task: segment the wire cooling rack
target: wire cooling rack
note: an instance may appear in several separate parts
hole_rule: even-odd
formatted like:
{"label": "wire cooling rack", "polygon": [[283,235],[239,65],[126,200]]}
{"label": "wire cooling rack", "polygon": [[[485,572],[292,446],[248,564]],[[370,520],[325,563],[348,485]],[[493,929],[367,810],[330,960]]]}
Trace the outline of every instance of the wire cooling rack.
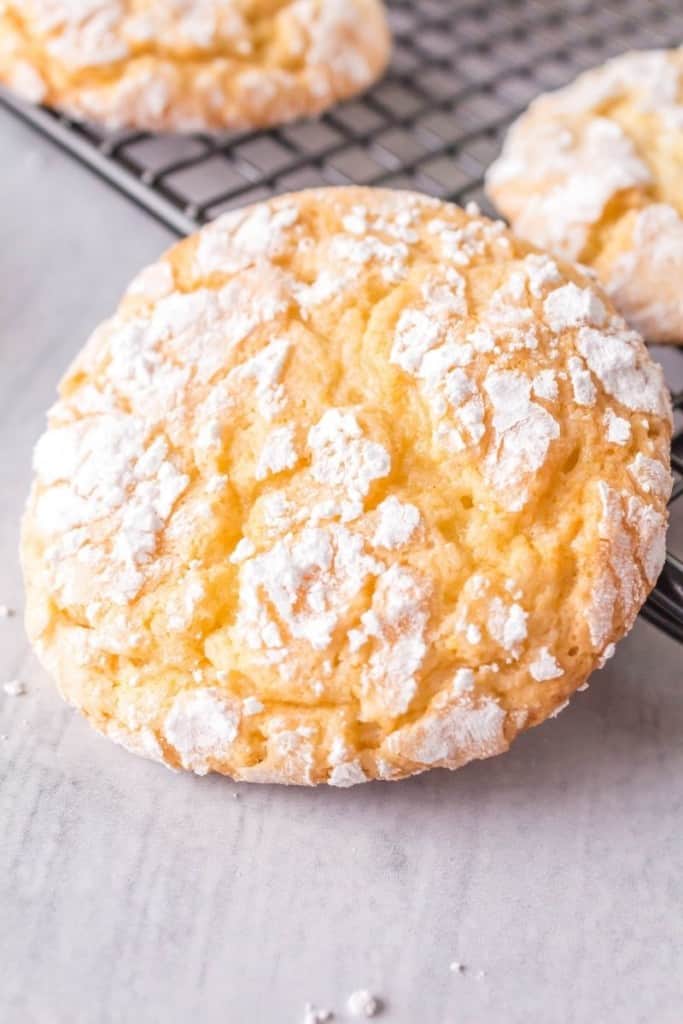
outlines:
{"label": "wire cooling rack", "polygon": [[[497,154],[506,125],[539,92],[562,85],[583,70],[629,48],[667,47],[683,41],[683,0],[479,0],[387,0],[395,45],[390,71],[372,91],[317,118],[265,131],[226,136],[159,136],[138,132],[107,133],[40,108],[27,107],[3,92],[0,100],[181,235],[229,209],[280,192],[318,185],[353,183],[411,188],[460,202],[474,200],[491,213],[481,189],[483,172]],[[666,567],[643,612],[648,619],[683,642],[683,352],[659,349],[678,411],[672,458],[676,475]]]}

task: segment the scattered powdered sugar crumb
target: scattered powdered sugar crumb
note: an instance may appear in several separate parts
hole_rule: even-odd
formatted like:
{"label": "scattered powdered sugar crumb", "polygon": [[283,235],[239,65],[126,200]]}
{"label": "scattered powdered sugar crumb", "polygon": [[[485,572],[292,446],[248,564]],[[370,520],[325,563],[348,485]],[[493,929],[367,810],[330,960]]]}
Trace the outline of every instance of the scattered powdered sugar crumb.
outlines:
{"label": "scattered powdered sugar crumb", "polygon": [[395,496],[390,496],[378,506],[378,522],[372,542],[374,546],[392,548],[397,548],[408,542],[420,522],[420,512],[414,505],[400,502]]}
{"label": "scattered powdered sugar crumb", "polygon": [[347,1000],[347,1009],[352,1016],[358,1018],[364,1017],[369,1018],[375,1017],[381,1011],[381,1003],[379,999],[363,988],[352,993]]}
{"label": "scattered powdered sugar crumb", "polygon": [[4,604],[0,604],[0,619],[4,619],[9,618],[14,616],[15,610]]}
{"label": "scattered powdered sugar crumb", "polygon": [[7,696],[16,697],[23,695],[28,691],[25,683],[17,678],[3,683],[3,691]]}
{"label": "scattered powdered sugar crumb", "polygon": [[531,676],[537,681],[541,681],[550,680],[561,676],[565,673],[559,664],[547,647],[541,647],[536,656],[529,669]]}

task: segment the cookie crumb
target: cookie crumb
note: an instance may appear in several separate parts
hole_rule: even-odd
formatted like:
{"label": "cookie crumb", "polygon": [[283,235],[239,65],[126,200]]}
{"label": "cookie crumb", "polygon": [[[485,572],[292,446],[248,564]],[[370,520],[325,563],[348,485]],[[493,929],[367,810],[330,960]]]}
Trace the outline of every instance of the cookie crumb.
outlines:
{"label": "cookie crumb", "polygon": [[15,615],[15,611],[10,607],[4,604],[0,604],[0,619],[4,619],[12,617]]}
{"label": "cookie crumb", "polygon": [[449,966],[450,971],[454,973],[463,974],[465,971],[465,966],[463,963],[456,961],[452,961]]}
{"label": "cookie crumb", "polygon": [[331,1010],[325,1009],[319,1009],[310,1003],[305,1004],[304,1016],[302,1024],[328,1024],[334,1020],[334,1014]]}
{"label": "cookie crumb", "polygon": [[5,695],[13,697],[24,695],[27,690],[26,684],[20,680],[15,679],[5,682],[3,685],[3,690]]}
{"label": "cookie crumb", "polygon": [[370,1018],[376,1016],[382,1008],[380,1000],[367,990],[362,989],[354,992],[350,995],[347,1001],[347,1009],[351,1015],[358,1018],[363,1017]]}

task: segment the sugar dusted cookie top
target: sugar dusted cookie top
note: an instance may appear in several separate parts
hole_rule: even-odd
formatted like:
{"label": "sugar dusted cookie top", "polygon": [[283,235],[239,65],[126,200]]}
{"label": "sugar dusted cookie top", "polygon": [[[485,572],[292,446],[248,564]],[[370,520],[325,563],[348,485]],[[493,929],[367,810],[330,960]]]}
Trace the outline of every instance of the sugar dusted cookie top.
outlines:
{"label": "sugar dusted cookie top", "polygon": [[388,60],[390,41],[381,0],[175,0],[171,3],[154,0],[6,0],[0,4],[0,80],[31,101],[55,105],[75,117],[102,122],[111,127],[130,127],[161,131],[219,131],[261,127],[311,115],[366,88],[381,74]]}
{"label": "sugar dusted cookie top", "polygon": [[566,88],[537,98],[511,129],[500,158],[487,175],[487,191],[519,235],[567,259],[577,259],[593,267],[619,310],[649,341],[683,343],[683,168],[683,48],[675,50],[628,53],[584,74]]}
{"label": "sugar dusted cookie top", "polygon": [[181,243],[135,279],[114,317],[98,328],[67,374],[34,458],[36,475],[22,531],[29,634],[63,693],[99,730],[141,754],[200,773],[215,770],[246,780],[347,785],[377,777],[391,779],[439,765],[452,767],[505,750],[516,733],[556,712],[629,628],[662,567],[669,475],[670,409],[660,370],[599,289],[579,273],[535,251],[486,218],[412,193],[351,188],[304,192],[231,213]]}

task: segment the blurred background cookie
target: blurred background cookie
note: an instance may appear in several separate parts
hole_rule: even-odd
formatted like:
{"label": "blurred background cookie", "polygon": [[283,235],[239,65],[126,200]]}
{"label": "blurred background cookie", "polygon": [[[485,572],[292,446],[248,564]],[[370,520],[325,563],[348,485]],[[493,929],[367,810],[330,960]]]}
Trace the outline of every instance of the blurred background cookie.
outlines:
{"label": "blurred background cookie", "polygon": [[594,269],[621,312],[649,341],[683,343],[683,70],[683,49],[628,53],[580,76],[569,86],[536,99],[511,129],[500,157],[487,174],[487,192],[518,234],[564,257],[586,263]]}
{"label": "blurred background cookie", "polygon": [[217,131],[262,127],[313,114],[368,87],[382,72],[389,58],[390,40],[381,0],[200,0],[160,3],[150,0],[100,0],[86,4],[69,0],[9,0],[0,6],[0,80],[29,100],[58,107],[75,118],[98,121],[110,127],[131,127],[160,131]]}
{"label": "blurred background cookie", "polygon": [[670,408],[662,376],[644,346],[587,278],[516,240],[500,223],[413,193],[350,188],[295,193],[225,216],[181,243],[134,281],[114,317],[98,328],[62,382],[61,395],[35,453],[35,481],[23,525],[28,634],[64,696],[101,731],[136,752],[201,773],[214,769],[244,780],[347,785],[376,777],[388,779],[503,752],[518,732],[557,712],[631,625],[661,568],[669,490]]}

